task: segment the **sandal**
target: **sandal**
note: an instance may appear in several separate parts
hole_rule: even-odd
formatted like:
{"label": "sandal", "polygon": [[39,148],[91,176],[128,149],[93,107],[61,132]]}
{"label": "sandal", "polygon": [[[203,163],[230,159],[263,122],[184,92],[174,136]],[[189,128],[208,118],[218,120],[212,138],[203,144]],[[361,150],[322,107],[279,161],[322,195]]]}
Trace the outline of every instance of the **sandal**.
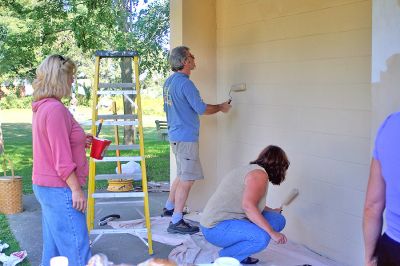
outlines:
{"label": "sandal", "polygon": [[241,264],[255,264],[259,262],[259,259],[250,257],[249,257],[245,258],[245,259],[241,261]]}

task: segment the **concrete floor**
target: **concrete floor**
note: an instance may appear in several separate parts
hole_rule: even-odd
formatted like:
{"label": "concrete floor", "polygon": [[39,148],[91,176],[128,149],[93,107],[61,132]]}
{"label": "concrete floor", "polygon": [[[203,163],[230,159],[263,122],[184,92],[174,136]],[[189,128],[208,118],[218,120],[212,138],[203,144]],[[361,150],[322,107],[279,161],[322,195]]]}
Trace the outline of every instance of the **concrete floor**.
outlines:
{"label": "concrete floor", "polygon": [[[24,211],[21,213],[7,216],[11,229],[20,245],[23,250],[27,250],[29,260],[32,266],[36,266],[40,264],[42,247],[41,212],[40,206],[34,195],[27,195],[23,197],[24,207]],[[140,239],[134,236],[126,234],[115,234],[111,235],[104,235],[96,242],[92,248],[92,254],[103,253],[112,261],[116,264],[122,263],[133,264],[137,264],[149,258],[148,249]],[[95,225],[100,218],[110,214],[121,214],[121,221],[142,218],[137,212],[127,205],[119,205],[113,204],[111,205],[101,205],[96,208],[95,217]],[[164,205],[165,201],[168,196],[168,192],[149,192],[150,216],[159,216]],[[153,247],[154,253],[151,257],[166,258],[174,247],[162,244],[153,241]],[[91,236],[92,241],[96,236]]]}

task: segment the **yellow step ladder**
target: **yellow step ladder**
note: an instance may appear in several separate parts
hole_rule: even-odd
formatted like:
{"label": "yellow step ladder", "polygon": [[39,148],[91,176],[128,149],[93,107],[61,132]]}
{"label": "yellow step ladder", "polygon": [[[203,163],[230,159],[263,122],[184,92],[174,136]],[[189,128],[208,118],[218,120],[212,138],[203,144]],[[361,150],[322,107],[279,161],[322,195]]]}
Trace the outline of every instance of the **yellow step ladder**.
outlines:
{"label": "yellow step ladder", "polygon": [[[126,233],[138,236],[148,248],[148,253],[153,255],[148,192],[144,149],[143,126],[139,79],[139,59],[137,51],[96,51],[95,56],[95,74],[92,95],[92,114],[91,131],[94,137],[99,127],[113,126],[114,130],[118,131],[118,126],[132,126],[137,127],[139,140],[139,144],[125,145],[120,145],[118,139],[118,133],[115,133],[116,138],[108,150],[115,151],[116,156],[109,156],[110,152],[101,160],[90,158],[89,169],[88,192],[87,225],[91,235],[97,235],[92,245],[104,234],[115,234]],[[138,229],[94,229],[95,199],[107,199],[97,204],[129,204],[133,207],[144,206],[144,216],[146,227]],[[127,174],[121,173],[120,162],[129,162],[134,161],[140,162],[141,168],[142,192],[96,192],[96,180],[130,179],[138,174]],[[106,58],[128,58],[132,58],[133,61],[134,83],[100,83],[100,60]],[[98,98],[103,95],[111,96],[120,95],[126,97],[129,95],[136,95],[135,102],[131,101],[134,106],[132,114],[124,114],[120,115],[116,114],[115,110],[110,114],[98,115]],[[108,163],[111,162],[117,162],[119,173],[101,174],[96,174],[96,165],[99,163]],[[127,151],[139,150],[139,156],[120,156],[119,150],[129,150]],[[147,232],[147,241],[140,235]],[[133,209],[140,213],[137,209]]]}

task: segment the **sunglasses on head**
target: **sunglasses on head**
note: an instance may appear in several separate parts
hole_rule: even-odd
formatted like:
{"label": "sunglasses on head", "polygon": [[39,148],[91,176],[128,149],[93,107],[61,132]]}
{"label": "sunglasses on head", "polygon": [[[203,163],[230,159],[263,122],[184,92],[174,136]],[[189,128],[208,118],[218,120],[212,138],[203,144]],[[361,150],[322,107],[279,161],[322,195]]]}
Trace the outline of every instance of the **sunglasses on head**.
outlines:
{"label": "sunglasses on head", "polygon": [[69,59],[67,59],[60,55],[56,55],[58,59],[63,63],[61,64],[65,64]]}

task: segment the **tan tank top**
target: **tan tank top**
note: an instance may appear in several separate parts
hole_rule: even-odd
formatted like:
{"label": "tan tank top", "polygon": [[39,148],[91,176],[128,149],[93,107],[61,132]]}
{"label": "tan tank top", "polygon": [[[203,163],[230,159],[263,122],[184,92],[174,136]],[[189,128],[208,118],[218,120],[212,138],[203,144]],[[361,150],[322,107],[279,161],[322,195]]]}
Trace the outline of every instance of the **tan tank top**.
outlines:
{"label": "tan tank top", "polygon": [[[247,217],[242,207],[242,201],[245,185],[244,183],[246,175],[253,170],[258,169],[265,171],[263,168],[255,164],[250,164],[233,170],[225,176],[207,203],[201,216],[200,223],[203,227],[210,228],[222,221],[233,219],[243,219]],[[258,208],[261,213],[266,205],[266,193],[260,200],[258,204]]]}

